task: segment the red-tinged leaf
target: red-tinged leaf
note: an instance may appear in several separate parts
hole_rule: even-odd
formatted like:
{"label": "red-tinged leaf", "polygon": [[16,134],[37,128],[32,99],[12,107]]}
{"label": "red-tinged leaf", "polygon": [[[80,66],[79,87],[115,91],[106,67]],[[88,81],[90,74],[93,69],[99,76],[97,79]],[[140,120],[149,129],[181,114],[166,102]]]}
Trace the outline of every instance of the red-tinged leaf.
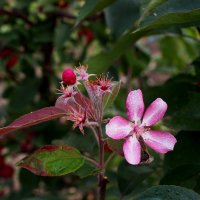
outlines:
{"label": "red-tinged leaf", "polygon": [[32,154],[21,160],[17,165],[28,170],[37,175],[44,176],[60,176],[65,175],[69,173],[74,172],[80,168],[84,163],[84,158],[80,153],[78,150],[73,147],[65,145],[45,145],[45,146],[37,150]]}
{"label": "red-tinged leaf", "polygon": [[61,109],[65,110],[67,112],[71,112],[73,110],[77,111],[77,113],[79,113],[81,109],[82,112],[86,112],[86,113],[88,120],[95,121],[94,114],[95,113],[94,108],[91,101],[88,97],[85,96],[80,93],[76,93],[72,98],[68,99],[63,95],[58,98],[55,104],[55,107]]}
{"label": "red-tinged leaf", "polygon": [[71,99],[70,97],[67,101],[67,98],[63,95],[58,98],[55,104],[55,107],[62,109],[66,111],[68,111],[72,106],[75,109],[79,109],[79,106],[83,108],[91,107],[91,103],[90,99],[83,95],[79,93],[75,94]]}
{"label": "red-tinged leaf", "polygon": [[54,107],[47,107],[24,115],[20,117],[14,121],[9,125],[0,129],[0,135],[6,134],[15,130],[27,127],[41,123],[47,121],[55,119],[66,115],[66,113],[64,110]]}

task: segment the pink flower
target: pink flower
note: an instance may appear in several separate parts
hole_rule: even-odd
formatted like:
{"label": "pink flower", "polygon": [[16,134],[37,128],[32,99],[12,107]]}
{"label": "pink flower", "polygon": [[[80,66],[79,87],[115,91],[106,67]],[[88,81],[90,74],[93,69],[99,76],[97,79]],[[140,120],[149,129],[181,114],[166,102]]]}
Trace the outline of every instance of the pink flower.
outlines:
{"label": "pink flower", "polygon": [[142,92],[139,88],[138,90],[134,90],[130,92],[127,98],[126,103],[127,114],[129,121],[119,116],[113,117],[106,126],[106,134],[113,139],[118,140],[125,139],[123,146],[123,150],[125,158],[129,164],[138,165],[141,161],[141,155],[144,149],[145,144],[159,153],[164,154],[168,152],[173,150],[175,143],[177,142],[174,136],[167,132],[155,130],[151,130],[150,127],[154,125],[162,119],[167,109],[167,104],[160,98],[158,98],[154,101],[151,104],[144,113],[144,108],[145,108],[143,100],[143,96]]}
{"label": "pink flower", "polygon": [[61,89],[56,91],[58,91],[57,95],[58,94],[61,94],[60,99],[61,97],[65,105],[67,104],[69,100],[73,99],[75,94],[77,93],[77,90],[74,88],[76,87],[70,86],[65,87],[63,84],[63,82],[61,82]]}
{"label": "pink flower", "polygon": [[89,77],[96,75],[94,74],[88,74],[87,72],[88,66],[80,65],[78,66],[80,67],[76,67],[75,72],[77,76],[77,80],[80,81],[87,81]]}
{"label": "pink flower", "polygon": [[97,78],[97,82],[99,86],[99,90],[101,95],[103,95],[105,93],[111,93],[112,91],[111,92],[112,84],[111,79],[108,78],[108,75],[102,75]]}

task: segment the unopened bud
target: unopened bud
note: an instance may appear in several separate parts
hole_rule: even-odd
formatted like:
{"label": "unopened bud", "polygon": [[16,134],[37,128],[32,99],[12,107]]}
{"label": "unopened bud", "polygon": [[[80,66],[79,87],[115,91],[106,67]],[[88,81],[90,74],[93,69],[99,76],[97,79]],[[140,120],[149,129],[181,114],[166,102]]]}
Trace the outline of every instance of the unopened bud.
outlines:
{"label": "unopened bud", "polygon": [[76,75],[72,69],[65,69],[62,74],[62,80],[64,84],[69,85],[74,85],[76,82]]}

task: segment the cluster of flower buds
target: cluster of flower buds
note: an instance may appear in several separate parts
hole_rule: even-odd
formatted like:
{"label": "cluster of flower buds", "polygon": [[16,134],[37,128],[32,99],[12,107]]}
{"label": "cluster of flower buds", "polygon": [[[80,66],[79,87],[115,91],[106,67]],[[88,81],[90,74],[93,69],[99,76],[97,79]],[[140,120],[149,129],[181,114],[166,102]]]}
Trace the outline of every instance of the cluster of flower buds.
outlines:
{"label": "cluster of flower buds", "polygon": [[[94,74],[89,74],[87,71],[88,67],[83,65],[78,66],[80,67],[75,67],[75,69],[65,69],[62,74],[61,87],[58,93],[62,95],[57,99],[56,103],[56,107],[63,108],[67,111],[68,115],[67,119],[74,122],[74,128],[78,126],[82,133],[84,133],[83,128],[85,126],[89,126],[93,124],[102,122],[103,119],[104,101],[106,94],[112,93],[113,83],[111,79],[106,75],[97,76]],[[83,94],[82,93],[79,88],[82,84],[88,93],[88,97]]]}

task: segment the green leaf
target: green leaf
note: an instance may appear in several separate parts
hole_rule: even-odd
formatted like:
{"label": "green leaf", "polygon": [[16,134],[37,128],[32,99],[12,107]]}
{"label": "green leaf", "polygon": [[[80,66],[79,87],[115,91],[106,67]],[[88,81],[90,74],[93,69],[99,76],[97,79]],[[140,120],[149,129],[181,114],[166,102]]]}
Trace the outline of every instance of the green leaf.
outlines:
{"label": "green leaf", "polygon": [[126,64],[127,66],[131,66],[132,72],[132,76],[136,77],[139,76],[142,71],[143,70],[147,67],[150,61],[150,55],[149,55],[143,51],[139,48],[135,47],[134,49],[127,49],[127,51],[125,51],[125,55],[124,56],[126,60],[127,63]]}
{"label": "green leaf", "polygon": [[199,57],[195,60],[194,60],[192,64],[194,65],[195,69],[196,76],[198,81],[200,81],[200,57]]}
{"label": "green leaf", "polygon": [[75,173],[75,174],[81,178],[84,178],[89,176],[93,176],[97,174],[99,170],[88,162],[86,161],[82,166],[82,167],[78,169]]}
{"label": "green leaf", "polygon": [[182,109],[178,110],[173,114],[171,119],[169,120],[168,125],[169,126],[175,129],[184,130],[200,130],[200,125],[199,121],[200,117],[200,103],[199,105],[200,99],[200,94],[196,93],[192,93],[191,95],[190,93],[189,101]]}
{"label": "green leaf", "polygon": [[38,197],[26,198],[26,200],[65,200],[62,198],[56,197],[46,196],[44,197]]}
{"label": "green leaf", "polygon": [[95,12],[102,10],[102,9],[111,4],[115,1],[117,0],[95,0],[97,1],[90,0],[86,0],[84,5],[83,6],[80,11],[77,19],[77,23],[78,23],[87,17]]}
{"label": "green leaf", "polygon": [[162,33],[163,30],[166,31],[166,29],[177,27],[187,27],[200,24],[200,2],[195,0],[190,1],[186,0],[179,0],[175,1],[173,0],[169,0],[163,3],[158,3],[159,7],[153,9],[153,13],[146,17],[144,19],[133,33],[134,34],[127,33],[121,37],[119,39],[110,51],[102,52],[101,53],[92,57],[86,62],[91,66],[99,66],[94,69],[93,73],[99,73],[102,69],[103,71],[107,70],[110,65],[123,54],[123,50],[129,47],[141,37],[151,35],[158,34]]}
{"label": "green leaf", "polygon": [[106,22],[108,26],[111,30],[115,37],[119,37],[125,31],[133,27],[136,21],[139,17],[140,11],[140,5],[138,1],[132,0],[119,0],[107,8],[105,10],[105,14]]}
{"label": "green leaf", "polygon": [[[185,69],[187,66],[189,64],[196,58],[198,57],[200,51],[199,44],[196,40],[193,40],[188,38],[184,38],[181,36],[176,36],[168,36],[162,37],[160,41],[159,40],[159,44],[162,56],[160,59],[159,65],[171,66],[170,67],[171,69],[175,71],[177,71],[181,69]],[[173,51],[178,52],[175,55]],[[174,51],[170,50],[174,49]]]}
{"label": "green leaf", "polygon": [[193,191],[182,187],[171,185],[163,185],[161,186],[156,186],[149,189],[144,192],[138,196],[135,200],[199,200],[200,198],[199,194],[198,194]]}
{"label": "green leaf", "polygon": [[93,73],[97,74],[107,70],[113,63],[113,62],[121,56],[124,52],[124,50],[126,50],[142,35],[138,34],[134,34],[134,35],[129,32],[128,32],[118,39],[116,43],[113,45],[112,49],[105,52],[102,52],[96,55],[89,58],[86,62],[89,66],[94,66],[96,67],[91,67],[87,70],[91,73]]}
{"label": "green leaf", "polygon": [[[18,83],[18,87],[15,87],[9,97],[10,101],[10,107],[13,109],[11,110],[15,110],[19,111],[19,108],[22,108],[26,106],[26,105],[30,105],[34,98],[37,93],[37,92],[39,85],[39,80],[35,78],[34,79],[30,78],[25,78],[19,85]],[[28,92],[26,91],[29,91],[29,93],[28,95],[24,95]],[[23,96],[23,102],[21,98],[21,97]],[[31,90],[29,89],[32,88]]]}
{"label": "green leaf", "polygon": [[122,161],[118,169],[118,185],[122,196],[129,194],[140,184],[153,172],[152,168],[148,165],[138,165],[136,166],[128,164],[126,161]]}
{"label": "green leaf", "polygon": [[165,122],[172,123],[171,116],[172,116],[187,105],[190,98],[191,92],[194,92],[198,89],[195,85],[196,80],[195,77],[187,74],[178,74],[180,75],[174,77],[170,79],[164,84],[160,86],[152,87],[148,87],[144,89],[145,99],[145,104],[148,105],[158,97],[158,93],[160,98],[167,102],[168,106],[167,115],[170,117],[165,117]]}
{"label": "green leaf", "polygon": [[143,1],[143,5],[144,4],[142,8],[143,10],[143,12],[141,16],[139,21],[142,21],[144,18],[145,17],[149,15],[149,13],[150,13],[156,8],[164,2],[168,0],[150,0],[150,1],[148,0],[145,4]]}
{"label": "green leaf", "polygon": [[192,164],[200,164],[200,156],[199,158],[200,152],[200,145],[199,147],[200,141],[200,136],[199,131],[180,131],[176,136],[177,141],[178,141],[173,151],[165,155],[165,166],[172,169],[181,165]]}
{"label": "green leaf", "polygon": [[111,84],[113,84],[112,89],[113,90],[109,93],[106,93],[103,99],[103,104],[104,110],[107,106],[108,108],[114,101],[117,96],[121,86],[121,82],[116,82],[116,81]]}
{"label": "green leaf", "polygon": [[182,165],[174,168],[171,170],[167,171],[167,172],[163,178],[162,178],[160,183],[163,184],[169,184],[182,186],[191,188],[191,189],[195,187],[197,184],[197,177],[199,176],[200,170],[200,164],[185,164],[187,165]]}
{"label": "green leaf", "polygon": [[167,0],[169,1],[166,1],[160,5],[155,9],[146,17],[144,19],[140,24],[138,28],[134,33],[134,34],[138,34],[138,33],[142,35],[144,32],[157,31],[174,27],[186,27],[200,24],[200,2],[195,0],[187,1],[189,0],[175,0],[177,1],[171,0]]}
{"label": "green leaf", "polygon": [[19,162],[18,165],[19,166],[28,170],[32,172],[37,175],[44,176],[59,176],[68,174],[72,172],[74,172],[82,166],[84,162],[84,158],[77,149],[74,148],[70,146],[64,145],[47,145],[37,150],[32,154],[28,156]]}
{"label": "green leaf", "polygon": [[56,48],[58,49],[62,47],[64,47],[62,46],[66,43],[64,42],[68,40],[72,30],[72,27],[69,25],[65,23],[61,23],[56,27],[55,34],[54,43]]}

